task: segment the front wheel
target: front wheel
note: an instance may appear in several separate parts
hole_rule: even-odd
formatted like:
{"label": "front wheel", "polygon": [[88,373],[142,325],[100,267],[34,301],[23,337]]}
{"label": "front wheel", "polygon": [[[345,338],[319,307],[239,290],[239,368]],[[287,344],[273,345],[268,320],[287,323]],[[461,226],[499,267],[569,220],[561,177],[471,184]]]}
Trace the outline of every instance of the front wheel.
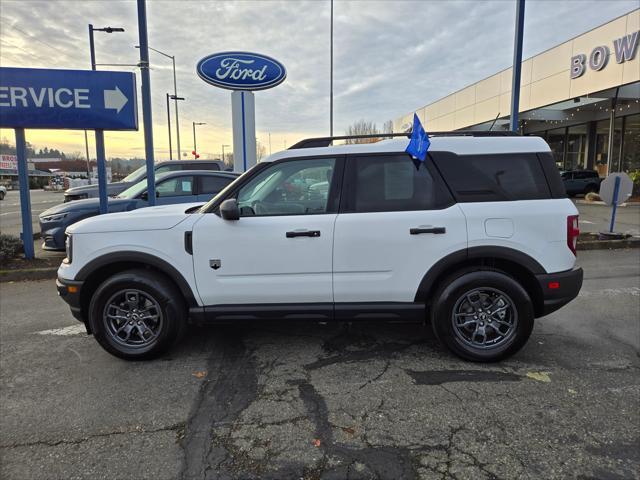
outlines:
{"label": "front wheel", "polygon": [[513,278],[501,272],[493,271],[474,271],[453,276],[447,280],[435,295],[432,310],[432,326],[437,337],[449,350],[466,360],[484,362],[498,361],[512,355],[521,349],[529,338],[533,327],[534,313],[532,302],[526,290]]}
{"label": "front wheel", "polygon": [[113,355],[130,360],[154,358],[165,352],[180,336],[186,322],[186,310],[183,299],[178,289],[162,273],[144,270],[128,270],[114,275],[106,280],[98,287],[91,300],[89,310],[90,325],[96,339],[103,348]]}
{"label": "front wheel", "polygon": [[4,191],[0,191],[0,200],[3,200],[5,197],[5,193]]}

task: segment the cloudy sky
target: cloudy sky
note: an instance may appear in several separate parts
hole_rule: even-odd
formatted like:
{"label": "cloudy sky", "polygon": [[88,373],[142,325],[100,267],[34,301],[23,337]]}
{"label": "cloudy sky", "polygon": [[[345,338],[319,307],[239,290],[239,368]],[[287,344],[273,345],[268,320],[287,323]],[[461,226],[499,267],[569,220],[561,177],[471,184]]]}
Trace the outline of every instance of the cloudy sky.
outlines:
{"label": "cloudy sky", "polygon": [[[191,121],[206,122],[198,131],[198,144],[203,158],[218,158],[222,144],[232,144],[230,92],[207,85],[195,75],[195,65],[200,58],[218,51],[243,50],[259,52],[280,60],[288,70],[287,80],[278,87],[256,93],[256,128],[258,140],[268,148],[269,132],[273,152],[306,136],[328,135],[329,125],[329,0],[191,1],[147,0],[149,45],[176,57],[179,94],[187,99],[180,103],[180,127],[183,153],[192,150]],[[515,1],[399,0],[335,0],[334,66],[335,70],[335,132],[342,133],[354,120],[365,119],[382,124],[509,66],[512,60]],[[0,0],[0,62],[1,66],[84,69],[89,67],[87,24],[124,27],[125,33],[96,33],[97,63],[134,64],[138,62],[136,1],[90,0]],[[527,0],[523,55],[527,58],[638,7],[638,0]],[[173,91],[170,60],[151,52],[154,138],[156,159],[168,159],[165,93]],[[84,152],[84,135],[77,131],[27,131],[28,140],[37,146],[57,147],[67,152]],[[143,157],[144,145],[141,132],[111,132],[106,134],[107,156]],[[13,132],[0,129],[0,136],[13,140]],[[133,72],[136,68],[119,67]]]}

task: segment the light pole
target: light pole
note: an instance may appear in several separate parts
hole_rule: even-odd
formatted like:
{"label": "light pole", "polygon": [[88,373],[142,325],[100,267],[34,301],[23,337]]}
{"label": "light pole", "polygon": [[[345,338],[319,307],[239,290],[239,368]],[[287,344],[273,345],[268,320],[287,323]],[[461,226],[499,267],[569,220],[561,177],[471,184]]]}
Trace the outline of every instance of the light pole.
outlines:
{"label": "light pole", "polygon": [[331,1],[330,22],[330,137],[333,137],[333,47],[334,13],[334,7],[333,0],[329,0]]}
{"label": "light pole", "polygon": [[[147,48],[172,60],[173,72],[174,93],[172,97],[175,101],[175,112],[176,134],[176,138],[178,159],[181,159],[180,134],[179,129],[178,100],[183,100],[183,98],[179,98],[177,92],[176,66],[175,61],[175,56],[170,55],[152,47],[148,46]],[[140,48],[137,45],[136,48]]]}
{"label": "light pole", "polygon": [[231,145],[227,145],[223,144],[222,147],[222,162],[226,164],[225,155],[224,150],[225,152],[225,147],[229,147]]}
{"label": "light pole", "polygon": [[521,73],[523,38],[525,6],[525,0],[517,0],[516,7],[516,17],[513,60],[512,75],[511,110],[510,115],[510,130],[516,133],[519,129],[518,117],[519,109],[519,101]]}
{"label": "light pole", "polygon": [[193,128],[193,138],[194,150],[193,148],[194,154],[194,159],[198,158],[197,157],[197,151],[196,132],[196,125],[204,125],[207,123],[201,122],[192,122]]}
{"label": "light pole", "polygon": [[[98,177],[98,184],[100,203],[100,214],[108,213],[108,205],[106,181],[106,158],[104,144],[104,132],[100,129],[95,129],[96,146],[96,150]],[[116,27],[94,28],[92,24],[88,24],[89,36],[91,67],[95,72],[96,66],[94,40],[94,31],[99,31],[107,33],[124,32],[124,28]],[[88,141],[86,146],[88,147]]]}
{"label": "light pole", "polygon": [[166,92],[166,97],[167,119],[168,129],[169,151],[169,160],[173,160],[172,155],[172,147],[171,130],[170,115],[170,111],[169,102],[170,94]]}
{"label": "light pole", "polygon": [[[166,93],[167,120],[168,127],[169,149],[169,154],[170,160],[173,160],[172,155],[172,145],[171,130],[170,109],[169,100],[172,99],[176,101],[176,106],[178,100],[184,100],[184,97],[178,97],[174,95],[170,95],[169,93]],[[178,160],[180,160],[179,156]],[[179,151],[178,154],[179,155]]]}
{"label": "light pole", "polygon": [[86,158],[87,166],[88,184],[91,185],[91,176],[90,163],[90,159],[88,141],[88,137],[87,130],[84,130],[85,142]]}

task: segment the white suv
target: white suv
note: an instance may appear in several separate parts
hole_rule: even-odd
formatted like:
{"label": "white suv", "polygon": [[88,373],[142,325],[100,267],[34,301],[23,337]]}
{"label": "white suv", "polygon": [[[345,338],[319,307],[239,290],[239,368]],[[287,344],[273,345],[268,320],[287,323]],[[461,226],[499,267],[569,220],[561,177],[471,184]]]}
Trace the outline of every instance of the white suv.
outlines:
{"label": "white suv", "polygon": [[358,321],[376,319],[430,321],[436,336],[455,354],[472,361],[496,361],[519,351],[531,334],[534,318],[546,315],[574,299],[582,286],[582,269],[575,268],[579,213],[566,194],[548,145],[539,137],[457,132],[453,134],[433,134],[427,160],[421,164],[406,154],[407,137],[366,144],[330,146],[331,139],[310,139],[269,157],[238,178],[203,207],[163,206],[90,218],[68,228],[68,254],[58,271],[58,290],[73,312],[108,352],[127,359],[150,358],[167,350],[189,323],[252,320]]}

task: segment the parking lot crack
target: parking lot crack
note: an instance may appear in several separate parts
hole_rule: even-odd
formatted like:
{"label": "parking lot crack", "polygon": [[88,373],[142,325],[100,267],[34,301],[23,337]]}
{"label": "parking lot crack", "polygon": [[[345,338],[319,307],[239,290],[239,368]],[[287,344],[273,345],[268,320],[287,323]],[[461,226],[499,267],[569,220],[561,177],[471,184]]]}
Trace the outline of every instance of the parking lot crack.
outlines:
{"label": "parking lot crack", "polygon": [[108,432],[97,433],[76,439],[44,440],[37,440],[29,442],[21,442],[6,444],[0,444],[0,449],[8,449],[25,447],[42,446],[56,447],[62,445],[77,445],[94,439],[108,437],[118,435],[145,434],[151,434],[169,431],[179,431],[185,426],[181,422],[173,425],[151,429],[145,429],[140,427],[132,428],[125,428]]}
{"label": "parking lot crack", "polygon": [[204,381],[194,402],[185,429],[185,436],[182,443],[184,458],[180,478],[197,479],[209,478],[209,472],[219,477],[226,477],[225,470],[231,468],[230,462],[233,456],[230,451],[229,440],[234,425],[243,411],[256,399],[258,392],[258,380],[256,363],[252,352],[247,350],[243,340],[244,336],[239,328],[221,329],[211,349],[214,353],[207,360],[207,372],[218,372]]}

